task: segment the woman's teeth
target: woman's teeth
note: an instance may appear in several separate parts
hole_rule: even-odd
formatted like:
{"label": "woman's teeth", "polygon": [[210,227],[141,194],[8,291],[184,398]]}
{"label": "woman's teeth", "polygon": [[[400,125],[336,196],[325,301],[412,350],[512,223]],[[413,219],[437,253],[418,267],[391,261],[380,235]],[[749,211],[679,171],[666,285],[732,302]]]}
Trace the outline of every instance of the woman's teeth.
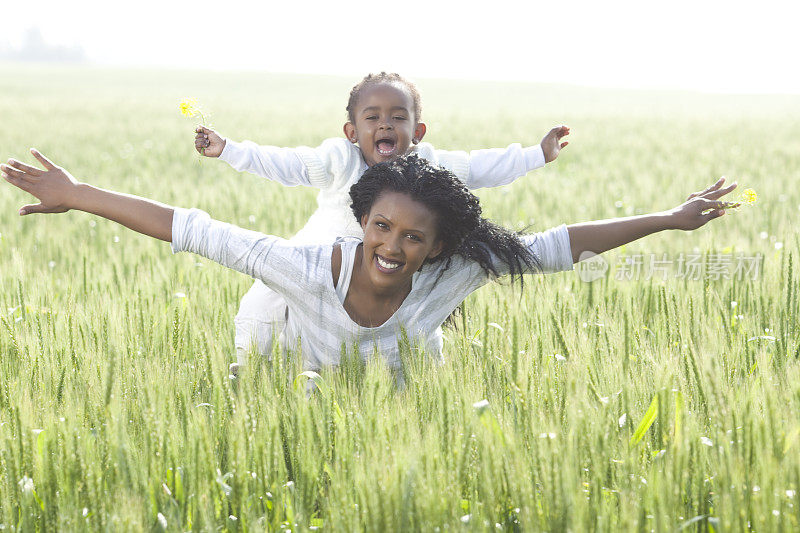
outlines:
{"label": "woman's teeth", "polygon": [[390,262],[385,260],[379,256],[376,256],[377,261],[378,265],[387,270],[394,270],[400,267],[402,263],[398,263]]}

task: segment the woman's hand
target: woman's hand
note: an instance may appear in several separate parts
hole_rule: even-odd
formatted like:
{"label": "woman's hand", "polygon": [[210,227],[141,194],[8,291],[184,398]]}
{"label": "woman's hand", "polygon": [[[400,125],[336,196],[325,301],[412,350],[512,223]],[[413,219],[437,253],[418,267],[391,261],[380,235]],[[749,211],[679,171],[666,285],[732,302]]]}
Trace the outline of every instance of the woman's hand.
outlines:
{"label": "woman's hand", "polygon": [[64,169],[57,166],[35,149],[31,149],[31,153],[41,162],[45,169],[41,170],[13,159],[0,166],[3,178],[12,184],[36,197],[41,203],[23,206],[20,210],[20,215],[35,213],[62,213],[72,209],[88,212],[119,223],[140,233],[166,241],[172,241],[172,222],[174,211],[172,207],[143,198],[101,189],[79,182]]}
{"label": "woman's hand", "polygon": [[725,214],[725,209],[737,205],[718,200],[738,187],[736,183],[724,188],[725,177],[721,177],[717,182],[706,189],[689,195],[686,202],[668,212],[670,219],[673,224],[674,229],[689,231],[699,228],[708,222]]}
{"label": "woman's hand", "polygon": [[71,210],[79,182],[63,168],[57,166],[35,149],[31,149],[32,155],[46,167],[42,170],[13,159],[9,159],[6,165],[0,165],[3,179],[36,197],[41,203],[25,205],[19,211],[20,216],[35,213],[62,213]]}
{"label": "woman's hand", "polygon": [[693,230],[724,214],[726,208],[736,205],[718,200],[736,188],[736,184],[723,188],[725,178],[721,178],[715,184],[704,190],[690,195],[689,199],[681,205],[671,210],[657,213],[575,224],[568,226],[573,261],[577,262],[586,258],[585,253],[599,254],[657,232],[670,229]]}

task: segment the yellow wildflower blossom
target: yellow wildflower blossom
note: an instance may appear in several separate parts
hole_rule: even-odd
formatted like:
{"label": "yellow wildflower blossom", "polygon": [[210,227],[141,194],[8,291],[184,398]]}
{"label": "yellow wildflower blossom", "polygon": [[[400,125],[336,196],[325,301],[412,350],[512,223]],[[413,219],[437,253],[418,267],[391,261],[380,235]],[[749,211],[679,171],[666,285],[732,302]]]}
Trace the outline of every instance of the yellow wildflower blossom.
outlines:
{"label": "yellow wildflower blossom", "polygon": [[757,194],[754,189],[750,188],[743,190],[739,197],[735,201],[729,202],[724,202],[723,209],[734,209],[743,206],[752,206],[756,203],[757,199]]}
{"label": "yellow wildflower blossom", "polygon": [[184,98],[179,104],[179,109],[182,116],[187,117],[193,117],[199,114],[199,111],[197,107],[197,99],[193,98]]}
{"label": "yellow wildflower blossom", "polygon": [[741,204],[746,206],[750,206],[755,204],[757,200],[757,194],[754,189],[748,188],[743,191],[739,200]]}

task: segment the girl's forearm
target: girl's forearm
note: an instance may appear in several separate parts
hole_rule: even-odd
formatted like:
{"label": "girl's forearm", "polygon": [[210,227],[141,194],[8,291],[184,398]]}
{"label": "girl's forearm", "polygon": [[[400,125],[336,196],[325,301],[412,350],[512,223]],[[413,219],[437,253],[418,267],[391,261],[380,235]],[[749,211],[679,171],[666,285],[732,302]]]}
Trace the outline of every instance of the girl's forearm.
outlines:
{"label": "girl's forearm", "polygon": [[76,189],[70,208],[88,212],[119,223],[135,231],[170,243],[172,239],[172,222],[174,209],[167,205],[137,196],[109,191],[86,184],[79,184]]}
{"label": "girl's forearm", "polygon": [[670,214],[666,212],[574,224],[568,227],[572,256],[575,263],[579,262],[584,251],[599,254],[660,231],[674,228]]}

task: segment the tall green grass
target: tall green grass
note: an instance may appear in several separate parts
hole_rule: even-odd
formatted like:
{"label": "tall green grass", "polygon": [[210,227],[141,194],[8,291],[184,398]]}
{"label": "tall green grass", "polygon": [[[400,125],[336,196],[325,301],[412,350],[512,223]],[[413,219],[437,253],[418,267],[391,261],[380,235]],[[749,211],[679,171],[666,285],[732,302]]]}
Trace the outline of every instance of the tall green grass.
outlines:
{"label": "tall green grass", "polygon": [[[420,84],[430,141],[441,148],[464,149],[537,142],[550,126],[563,121],[573,127],[572,142],[556,163],[497,190],[480,191],[487,214],[512,227],[542,229],[557,224],[667,209],[723,174],[759,191],[759,206],[733,214],[695,233],[662,233],[626,247],[623,253],[762,253],[765,260],[757,280],[602,280],[587,285],[571,272],[529,280],[524,291],[497,284],[473,294],[446,333],[444,366],[431,364],[412,349],[404,352],[405,388],[399,389],[379,361],[346,361],[339,370],[323,370],[311,395],[296,356],[257,361],[234,382],[226,374],[233,357],[232,316],[251,281],[200,258],[170,254],[169,247],[84,213],[18,218],[16,208],[30,200],[5,183],[0,203],[0,523],[7,530],[123,530],[438,530],[796,530],[800,525],[800,338],[798,334],[798,240],[794,229],[800,210],[795,171],[800,165],[800,102],[795,98],[603,91],[577,88],[422,80]],[[300,228],[314,208],[314,190],[284,188],[234,171],[218,160],[199,160],[192,147],[192,124],[178,116],[177,101],[195,95],[213,114],[213,125],[226,135],[280,145],[314,145],[340,131],[350,79],[220,73],[39,68],[5,65],[0,70],[0,158],[23,157],[32,144],[80,178],[102,186],[208,210],[214,217],[285,237]],[[622,256],[606,254],[613,266]]]}

